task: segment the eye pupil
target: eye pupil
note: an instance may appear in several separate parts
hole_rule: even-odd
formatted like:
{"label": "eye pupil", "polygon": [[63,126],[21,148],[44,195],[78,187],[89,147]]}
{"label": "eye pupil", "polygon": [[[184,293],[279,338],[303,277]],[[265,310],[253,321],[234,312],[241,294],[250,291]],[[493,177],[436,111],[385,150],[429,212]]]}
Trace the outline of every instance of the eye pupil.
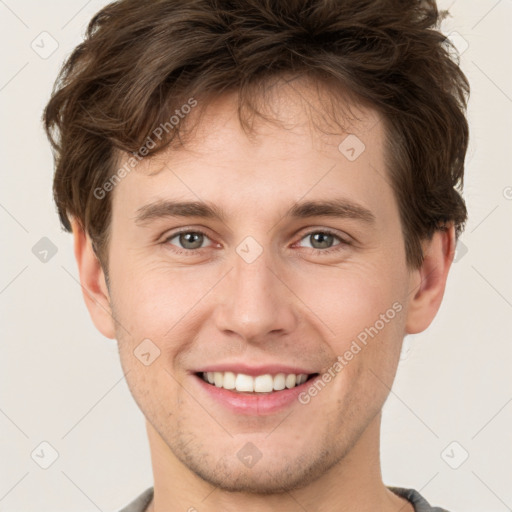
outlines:
{"label": "eye pupil", "polygon": [[[205,236],[202,232],[186,231],[178,233],[173,237],[169,237],[168,239],[178,237],[178,244],[184,249],[191,251],[201,248]],[[318,231],[308,234],[312,248],[320,250],[324,249],[329,249],[333,246],[333,242],[336,236],[326,231]]]}
{"label": "eye pupil", "polygon": [[311,238],[315,243],[318,242],[320,243],[321,247],[315,247],[314,243],[311,244],[316,248],[329,248],[332,243],[333,237],[334,236],[328,233],[317,232],[312,235],[311,234]]}
{"label": "eye pupil", "polygon": [[[190,249],[194,249],[199,248],[202,244],[202,239],[203,235],[199,233],[191,232],[188,232],[180,234],[179,239],[180,244],[184,247]],[[186,245],[189,243],[192,243],[192,247]],[[198,242],[199,239],[199,244]]]}

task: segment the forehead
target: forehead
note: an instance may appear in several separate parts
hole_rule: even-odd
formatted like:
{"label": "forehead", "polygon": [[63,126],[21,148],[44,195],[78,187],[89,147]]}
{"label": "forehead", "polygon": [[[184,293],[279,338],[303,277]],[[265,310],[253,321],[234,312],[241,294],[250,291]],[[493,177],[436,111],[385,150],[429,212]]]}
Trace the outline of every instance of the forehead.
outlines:
{"label": "forehead", "polygon": [[[384,167],[383,141],[384,137],[383,124],[378,113],[371,108],[341,103],[340,97],[330,98],[327,91],[294,82],[274,87],[259,106],[262,113],[269,121],[256,117],[249,133],[241,127],[238,116],[238,103],[236,93],[226,94],[208,103],[202,110],[198,121],[192,123],[193,129],[187,134],[183,147],[172,147],[151,158],[142,159],[135,168],[114,190],[114,211],[131,217],[149,202],[170,197],[190,201],[212,201],[221,204],[224,212],[241,213],[244,207],[259,212],[261,218],[279,204],[296,202],[299,198],[312,199],[342,196],[357,200],[369,208],[383,198],[392,199]],[[339,107],[336,119],[331,114],[335,106]]]}
{"label": "forehead", "polygon": [[[194,129],[186,135],[187,139],[186,147],[190,151],[205,152],[225,151],[226,146],[235,146],[224,139],[227,131],[236,138],[236,146],[244,152],[250,145],[253,152],[259,146],[265,155],[272,154],[272,145],[278,152],[280,144],[303,145],[306,138],[309,146],[322,151],[325,145],[338,145],[340,138],[350,133],[358,134],[364,139],[364,134],[380,124],[381,118],[378,112],[368,104],[354,103],[354,94],[346,95],[342,89],[336,90],[327,85],[306,78],[287,81],[280,79],[275,83],[269,83],[266,88],[243,95],[240,114],[238,92],[225,93],[210,100],[189,115]],[[239,115],[244,119],[244,127],[240,126]],[[183,123],[187,129],[187,117]],[[197,124],[192,123],[199,120]]]}

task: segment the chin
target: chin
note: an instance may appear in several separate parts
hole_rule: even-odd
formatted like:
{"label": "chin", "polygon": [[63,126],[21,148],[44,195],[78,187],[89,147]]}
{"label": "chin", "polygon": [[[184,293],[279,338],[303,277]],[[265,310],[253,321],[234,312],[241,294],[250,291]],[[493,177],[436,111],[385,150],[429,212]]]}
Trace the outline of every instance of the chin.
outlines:
{"label": "chin", "polygon": [[216,464],[209,464],[202,460],[187,457],[182,461],[193,473],[206,482],[227,492],[237,492],[262,495],[269,494],[280,494],[300,489],[309,485],[327,472],[337,461],[333,455],[323,452],[317,456],[315,461],[304,462],[304,457],[290,457],[287,461],[282,457],[278,460],[265,460],[264,456],[252,467],[245,467],[236,457],[227,461],[224,455]]}

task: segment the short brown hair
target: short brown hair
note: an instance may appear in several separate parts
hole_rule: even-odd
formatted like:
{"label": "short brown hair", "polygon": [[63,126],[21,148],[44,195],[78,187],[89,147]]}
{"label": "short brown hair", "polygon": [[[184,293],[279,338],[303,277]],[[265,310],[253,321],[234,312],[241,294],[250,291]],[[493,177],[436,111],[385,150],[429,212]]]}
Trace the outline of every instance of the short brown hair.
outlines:
{"label": "short brown hair", "polygon": [[[227,91],[238,91],[240,122],[244,124],[243,108],[272,79],[286,74],[308,76],[320,83],[340,86],[365,103],[373,106],[384,118],[386,130],[386,166],[399,208],[408,266],[417,267],[424,261],[420,242],[453,221],[458,238],[467,219],[466,205],[458,190],[463,190],[464,161],[468,143],[468,126],[465,115],[470,86],[453,55],[454,46],[437,28],[448,12],[439,12],[434,0],[159,0],[154,1],[120,0],[107,5],[91,19],[83,42],[78,45],[63,65],[42,119],[55,153],[54,196],[63,228],[71,230],[68,214],[76,218],[92,239],[101,262],[106,262],[112,196],[99,200],[94,192],[112,176],[122,154],[137,152],[152,133],[188,98],[199,98],[202,108],[210,100]],[[149,151],[149,156],[165,148],[180,133],[183,123],[178,123]]]}

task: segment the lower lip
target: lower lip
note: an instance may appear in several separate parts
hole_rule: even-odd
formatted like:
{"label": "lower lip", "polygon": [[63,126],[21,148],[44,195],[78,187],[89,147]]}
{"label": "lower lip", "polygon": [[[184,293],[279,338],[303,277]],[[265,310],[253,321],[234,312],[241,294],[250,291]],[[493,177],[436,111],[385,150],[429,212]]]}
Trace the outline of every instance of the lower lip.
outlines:
{"label": "lower lip", "polygon": [[257,416],[275,413],[282,410],[291,405],[294,401],[298,401],[298,395],[312,384],[321,375],[318,375],[293,388],[269,393],[242,393],[229,390],[206,383],[201,377],[193,374],[193,377],[204,391],[213,399],[228,409],[236,413]]}

